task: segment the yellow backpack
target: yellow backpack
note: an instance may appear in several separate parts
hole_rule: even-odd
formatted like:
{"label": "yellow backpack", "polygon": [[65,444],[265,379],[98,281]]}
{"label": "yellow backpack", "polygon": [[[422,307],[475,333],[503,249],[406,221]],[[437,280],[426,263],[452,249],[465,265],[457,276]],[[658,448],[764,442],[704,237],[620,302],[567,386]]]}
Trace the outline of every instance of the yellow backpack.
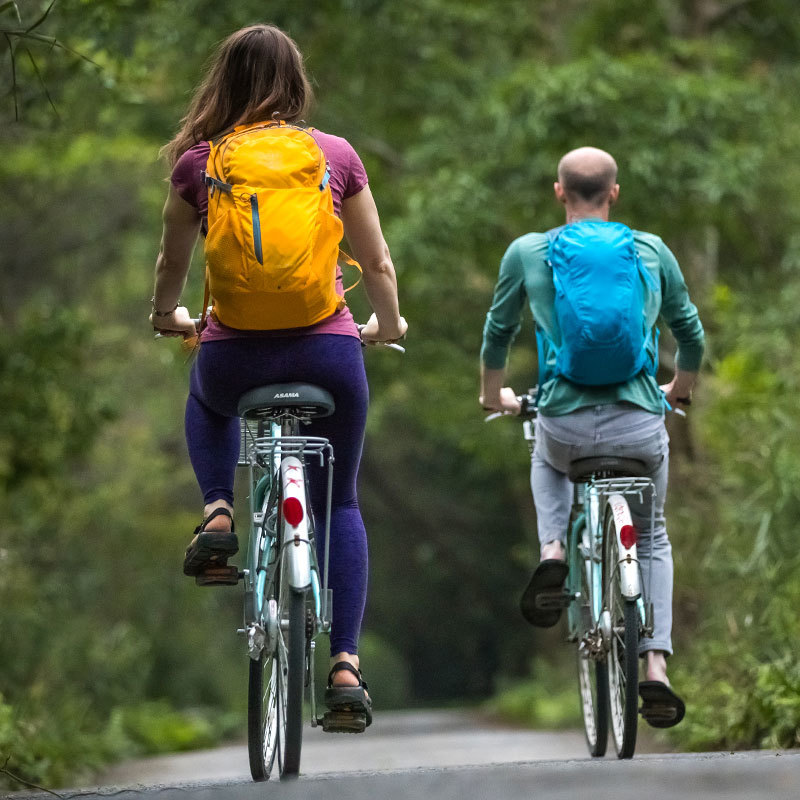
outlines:
{"label": "yellow backpack", "polygon": [[211,144],[204,180],[209,189],[208,228],[205,244],[206,268],[206,295],[204,317],[209,297],[213,298],[213,313],[222,324],[243,330],[269,330],[309,326],[326,318],[346,304],[336,291],[336,267],[343,230],[341,221],[334,215],[328,168],[324,154],[308,130],[278,122],[239,126]]}

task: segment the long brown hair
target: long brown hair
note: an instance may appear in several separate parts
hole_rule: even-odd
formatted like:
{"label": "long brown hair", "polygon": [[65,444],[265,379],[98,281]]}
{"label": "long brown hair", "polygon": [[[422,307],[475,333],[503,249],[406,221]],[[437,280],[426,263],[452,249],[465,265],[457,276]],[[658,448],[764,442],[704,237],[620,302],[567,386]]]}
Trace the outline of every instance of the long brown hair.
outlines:
{"label": "long brown hair", "polygon": [[186,150],[198,142],[211,139],[236,125],[274,119],[297,122],[303,119],[314,96],[306,75],[302,56],[295,42],[280,29],[272,25],[260,24],[244,28],[230,35],[219,46],[204,78],[195,91],[187,113],[177,134],[161,151],[172,166]]}

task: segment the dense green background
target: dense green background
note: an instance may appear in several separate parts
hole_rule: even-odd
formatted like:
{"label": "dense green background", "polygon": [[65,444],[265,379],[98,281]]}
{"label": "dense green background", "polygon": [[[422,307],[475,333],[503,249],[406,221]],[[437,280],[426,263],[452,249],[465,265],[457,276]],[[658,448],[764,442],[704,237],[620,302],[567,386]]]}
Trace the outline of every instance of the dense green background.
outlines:
{"label": "dense green background", "polygon": [[[243,24],[269,20],[289,30],[303,49],[319,100],[309,122],[350,139],[365,161],[400,278],[402,308],[411,325],[407,355],[367,353],[373,408],[361,481],[363,508],[371,538],[371,592],[363,656],[378,707],[478,701],[501,693],[494,707],[536,723],[561,724],[577,711],[567,650],[556,632],[536,637],[519,618],[515,602],[535,557],[535,524],[519,427],[508,419],[485,427],[475,399],[480,332],[500,257],[511,238],[560,222],[551,189],[556,161],[568,148],[593,143],[618,156],[622,193],[617,218],[662,235],[678,255],[709,333],[708,361],[689,422],[672,421],[673,463],[669,516],[676,561],[676,655],[673,674],[690,707],[686,722],[674,732],[679,746],[732,748],[800,745],[800,669],[795,659],[800,601],[798,400],[800,296],[798,57],[800,22],[793,0],[280,0],[231,4],[198,0],[59,0],[35,34],[58,37],[61,48],[20,33],[40,17],[47,3],[0,3],[0,79],[0,559],[0,762],[27,779],[64,784],[113,757],[203,745],[241,730],[246,656],[234,633],[240,608],[236,591],[202,591],[180,575],[181,553],[198,514],[200,499],[186,460],[181,423],[187,368],[174,343],[152,341],[146,321],[167,169],[156,153],[172,134],[214,43]],[[514,386],[526,388],[535,372],[533,336],[525,330],[510,361]],[[202,295],[199,258],[185,297],[197,309]],[[361,319],[368,313],[362,296],[353,302]],[[668,377],[671,351],[666,341],[662,361]]]}

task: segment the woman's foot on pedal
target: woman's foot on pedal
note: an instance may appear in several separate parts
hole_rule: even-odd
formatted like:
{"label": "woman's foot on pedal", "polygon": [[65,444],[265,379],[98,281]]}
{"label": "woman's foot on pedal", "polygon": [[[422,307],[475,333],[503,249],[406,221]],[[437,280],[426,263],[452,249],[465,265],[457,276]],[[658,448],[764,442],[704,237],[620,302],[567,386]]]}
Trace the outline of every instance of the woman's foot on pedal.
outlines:
{"label": "woman's foot on pedal", "polygon": [[223,567],[227,565],[227,559],[238,553],[238,539],[235,533],[231,510],[225,506],[215,506],[195,530],[193,539],[186,551],[183,567],[184,574],[188,576],[197,576],[210,567]]}
{"label": "woman's foot on pedal", "polygon": [[327,732],[360,733],[372,723],[372,702],[368,692],[368,688],[359,668],[350,661],[347,654],[341,654],[343,658],[335,662],[330,671],[324,701],[329,710],[323,717],[323,730]]}

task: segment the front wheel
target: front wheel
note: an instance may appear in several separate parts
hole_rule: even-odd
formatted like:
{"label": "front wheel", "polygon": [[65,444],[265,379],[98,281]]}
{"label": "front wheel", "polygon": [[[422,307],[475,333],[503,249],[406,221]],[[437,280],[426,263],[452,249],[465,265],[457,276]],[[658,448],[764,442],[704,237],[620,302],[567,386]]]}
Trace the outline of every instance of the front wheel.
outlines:
{"label": "front wheel", "polygon": [[604,529],[603,584],[607,593],[605,607],[610,617],[610,630],[611,634],[607,659],[607,674],[611,728],[618,757],[625,760],[633,756],[636,744],[638,721],[638,688],[640,620],[636,600],[627,599],[621,593],[619,577],[619,551],[613,514],[609,508],[606,514]]}

